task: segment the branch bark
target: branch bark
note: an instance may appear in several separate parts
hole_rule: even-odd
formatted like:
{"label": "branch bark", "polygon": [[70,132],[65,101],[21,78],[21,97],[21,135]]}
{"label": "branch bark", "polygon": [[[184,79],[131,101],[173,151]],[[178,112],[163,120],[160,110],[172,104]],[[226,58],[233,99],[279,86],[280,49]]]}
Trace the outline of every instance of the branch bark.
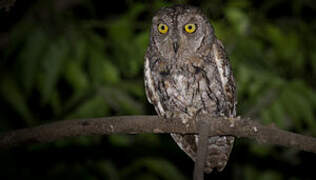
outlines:
{"label": "branch bark", "polygon": [[197,122],[198,128],[197,126],[199,133],[199,137],[197,149],[197,154],[194,168],[193,179],[196,180],[203,180],[204,178],[204,168],[207,161],[208,141],[208,130],[209,122],[206,116],[198,116]]}
{"label": "branch bark", "polygon": [[[145,133],[169,133],[192,134],[196,134],[198,133],[196,125],[192,120],[190,125],[186,126],[178,119],[164,119],[157,116],[117,116],[115,117],[111,117],[88,119],[60,121],[31,128],[17,130],[0,135],[0,149],[13,147],[15,146],[36,143],[46,143],[67,137],[101,135],[106,135],[118,133],[130,134]],[[293,148],[310,152],[316,153],[316,138],[306,136],[281,130],[275,127],[264,126],[255,121],[245,118],[221,118],[207,117],[209,123],[208,132],[208,136],[231,135],[240,138],[248,138],[253,139],[262,144],[273,144]]]}

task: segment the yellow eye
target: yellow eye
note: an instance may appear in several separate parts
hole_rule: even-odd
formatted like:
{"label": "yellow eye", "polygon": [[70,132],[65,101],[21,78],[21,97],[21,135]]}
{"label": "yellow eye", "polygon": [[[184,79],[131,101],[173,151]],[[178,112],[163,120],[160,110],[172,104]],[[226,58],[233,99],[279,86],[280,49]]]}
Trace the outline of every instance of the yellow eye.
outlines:
{"label": "yellow eye", "polygon": [[168,31],[168,26],[165,24],[159,24],[158,27],[158,31],[163,34],[167,33]]}
{"label": "yellow eye", "polygon": [[196,30],[197,26],[194,24],[186,24],[184,27],[185,31],[188,33],[194,33]]}

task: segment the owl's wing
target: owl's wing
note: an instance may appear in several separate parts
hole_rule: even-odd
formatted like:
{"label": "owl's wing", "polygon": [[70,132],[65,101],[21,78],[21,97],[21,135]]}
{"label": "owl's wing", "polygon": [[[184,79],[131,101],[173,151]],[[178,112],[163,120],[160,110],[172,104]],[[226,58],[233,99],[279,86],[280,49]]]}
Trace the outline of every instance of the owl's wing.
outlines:
{"label": "owl's wing", "polygon": [[161,104],[159,97],[157,93],[155,81],[155,76],[153,76],[153,72],[151,69],[150,64],[150,60],[146,55],[145,59],[144,70],[144,74],[145,90],[147,98],[150,103],[154,105],[155,109],[159,116],[160,115],[164,112],[164,110]]}
{"label": "owl's wing", "polygon": [[224,93],[225,96],[226,106],[228,113],[227,115],[232,117],[236,116],[236,112],[237,96],[235,81],[233,75],[231,65],[227,56],[225,52],[224,47],[221,41],[216,39],[212,49],[218,72],[219,72],[220,79]]}
{"label": "owl's wing", "polygon": [[[232,117],[236,116],[236,90],[235,83],[232,72],[230,63],[228,58],[226,55],[224,48],[222,44],[219,40],[215,39],[215,41],[212,46],[212,54],[211,58],[213,63],[207,63],[206,68],[214,68],[214,60],[218,74],[214,75],[212,70],[208,69],[206,74],[208,81],[214,81],[209,83],[208,82],[208,87],[212,94],[216,96],[218,108],[221,114],[227,117]],[[207,161],[204,171],[208,173],[212,171],[215,167],[218,171],[222,171],[226,165],[230,155],[233,145],[234,141],[234,137],[230,136],[215,136],[213,137],[209,137]],[[209,110],[209,113],[214,113]],[[195,143],[197,144],[197,140]]]}

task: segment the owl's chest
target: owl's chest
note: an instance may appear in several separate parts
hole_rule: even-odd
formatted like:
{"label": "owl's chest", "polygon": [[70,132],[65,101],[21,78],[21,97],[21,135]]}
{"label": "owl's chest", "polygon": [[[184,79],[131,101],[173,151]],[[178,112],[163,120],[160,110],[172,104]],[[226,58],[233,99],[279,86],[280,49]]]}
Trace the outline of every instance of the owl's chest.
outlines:
{"label": "owl's chest", "polygon": [[192,99],[196,98],[195,96],[203,91],[205,91],[205,82],[201,74],[194,74],[182,73],[183,72],[179,73],[172,74],[166,77],[162,78],[162,82],[164,86],[166,95],[167,95],[171,98],[175,98],[180,99],[183,101],[188,101],[188,99]]}
{"label": "owl's chest", "polygon": [[162,98],[161,100],[166,110],[170,110],[184,112],[189,112],[189,114],[194,114],[202,109],[206,109],[210,106],[214,106],[215,104],[211,97],[211,93],[208,87],[208,81],[205,77],[202,72],[198,72],[190,73],[187,71],[176,71],[169,74],[160,75],[160,79],[158,83],[158,89],[159,93]]}

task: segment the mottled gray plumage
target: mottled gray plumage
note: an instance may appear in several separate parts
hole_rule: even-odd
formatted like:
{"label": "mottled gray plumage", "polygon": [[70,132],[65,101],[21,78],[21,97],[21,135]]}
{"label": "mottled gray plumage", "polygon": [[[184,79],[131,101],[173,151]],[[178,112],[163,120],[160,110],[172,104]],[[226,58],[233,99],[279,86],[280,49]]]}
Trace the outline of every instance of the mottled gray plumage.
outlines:
{"label": "mottled gray plumage", "polygon": [[[151,30],[150,43],[145,56],[145,80],[146,94],[150,103],[154,105],[158,115],[167,118],[175,117],[181,118],[183,123],[186,123],[200,114],[209,114],[215,116],[235,117],[236,113],[235,111],[236,105],[236,95],[235,84],[229,61],[225,54],[223,46],[219,40],[215,37],[213,29],[206,16],[198,8],[189,6],[178,5],[178,6],[163,8],[153,17]],[[205,172],[210,173],[215,167],[219,171],[223,170],[228,160],[235,139],[231,136],[209,137],[208,154]],[[187,135],[171,134],[173,138],[184,152],[186,152],[194,161],[196,157],[198,136],[194,135]],[[183,28],[188,24],[194,24],[196,28],[193,33],[189,33]],[[163,27],[164,33],[161,33],[157,26],[164,24],[169,28]]]}

